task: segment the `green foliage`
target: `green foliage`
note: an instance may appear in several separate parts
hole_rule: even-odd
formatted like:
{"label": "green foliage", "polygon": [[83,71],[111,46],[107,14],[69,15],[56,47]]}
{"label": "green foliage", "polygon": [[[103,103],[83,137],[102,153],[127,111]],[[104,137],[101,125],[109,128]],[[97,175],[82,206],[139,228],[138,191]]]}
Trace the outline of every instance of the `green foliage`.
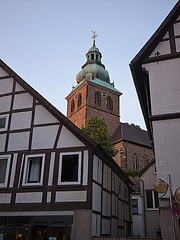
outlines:
{"label": "green foliage", "polygon": [[129,176],[135,177],[136,176],[139,174],[140,170],[124,169],[124,172]]}
{"label": "green foliage", "polygon": [[96,141],[101,144],[106,151],[113,157],[118,153],[118,151],[110,142],[111,137],[110,137],[108,132],[108,128],[105,122],[97,117],[98,116],[93,116],[95,117],[91,117],[87,123],[88,124],[84,127],[83,125],[81,129]]}

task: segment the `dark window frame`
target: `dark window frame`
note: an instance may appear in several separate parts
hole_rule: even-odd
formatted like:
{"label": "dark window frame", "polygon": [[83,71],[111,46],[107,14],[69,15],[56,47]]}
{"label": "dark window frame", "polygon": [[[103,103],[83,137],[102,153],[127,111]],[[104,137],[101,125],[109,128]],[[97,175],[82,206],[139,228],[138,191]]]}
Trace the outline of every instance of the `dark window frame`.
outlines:
{"label": "dark window frame", "polygon": [[97,91],[96,93],[95,91],[95,105],[100,106],[101,106],[101,93]]}

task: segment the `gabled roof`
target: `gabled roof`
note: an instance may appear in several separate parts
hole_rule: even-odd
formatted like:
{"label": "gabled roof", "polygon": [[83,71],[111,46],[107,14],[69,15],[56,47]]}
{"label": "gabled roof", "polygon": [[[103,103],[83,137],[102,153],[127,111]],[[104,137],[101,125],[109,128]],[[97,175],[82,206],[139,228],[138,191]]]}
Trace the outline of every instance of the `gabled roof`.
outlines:
{"label": "gabled roof", "polygon": [[155,162],[155,159],[154,159],[151,161],[139,172],[138,176],[141,177],[143,173],[147,171],[151,165],[152,166]]}
{"label": "gabled roof", "polygon": [[116,143],[123,140],[123,141],[127,141],[132,143],[144,146],[151,148],[151,144],[148,136],[148,132],[137,127],[130,125],[126,123],[120,123],[116,130],[113,134],[111,140],[112,143]]}
{"label": "gabled roof", "polygon": [[134,185],[124,172],[118,165],[105,150],[101,145],[94,140],[88,135],[74,124],[57,109],[41,95],[25,81],[18,75],[6,64],[0,59],[0,66],[3,70],[9,74],[9,76],[2,77],[5,79],[8,78],[12,78],[16,81],[43,106],[56,118],[60,121],[61,125],[62,124],[78,138],[83,142],[90,146],[93,150],[95,154],[99,155],[104,161],[106,163],[112,167],[117,174],[121,176],[124,181],[125,182],[130,185]]}
{"label": "gabled roof", "polygon": [[[149,135],[151,142],[153,139],[152,128],[149,119],[149,117],[151,114],[149,97],[147,91],[148,86],[145,86],[145,78],[146,78],[145,74],[142,69],[142,65],[148,58],[152,52],[157,46],[161,40],[178,17],[180,14],[180,1],[177,2],[177,3],[169,14],[165,19],[157,30],[148,41],[135,57],[130,63],[130,67],[132,74],[134,82],[139,99],[142,110]],[[151,58],[151,61],[159,61],[163,60],[167,58],[175,58],[180,57],[180,53],[170,53],[172,54],[168,54]]]}

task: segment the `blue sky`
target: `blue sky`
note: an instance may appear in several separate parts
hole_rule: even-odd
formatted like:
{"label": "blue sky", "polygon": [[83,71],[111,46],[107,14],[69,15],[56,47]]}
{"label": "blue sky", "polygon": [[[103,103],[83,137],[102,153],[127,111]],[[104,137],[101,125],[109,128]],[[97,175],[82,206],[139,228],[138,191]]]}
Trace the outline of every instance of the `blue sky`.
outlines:
{"label": "blue sky", "polygon": [[122,92],[120,109],[121,121],[138,124],[141,128],[145,129],[144,121],[142,115],[129,67],[130,62],[143,46],[155,31],[173,7],[177,2],[177,0],[95,0],[88,1],[84,0],[7,0],[5,1],[1,0],[0,16],[1,16],[0,58],[19,75],[55,106],[65,115],[67,107],[65,97],[70,93],[73,84],[76,85],[76,75],[81,69],[86,60],[85,54],[92,45],[92,30],[96,31],[98,36],[96,40],[96,45],[102,53],[102,61],[109,73],[111,81],[115,81],[115,87]]}

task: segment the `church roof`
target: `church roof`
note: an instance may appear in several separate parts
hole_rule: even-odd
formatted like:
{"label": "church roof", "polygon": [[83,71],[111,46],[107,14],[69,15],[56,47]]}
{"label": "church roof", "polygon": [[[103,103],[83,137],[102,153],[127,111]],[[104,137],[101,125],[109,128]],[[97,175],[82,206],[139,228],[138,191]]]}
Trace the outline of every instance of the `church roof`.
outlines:
{"label": "church roof", "polygon": [[121,123],[120,121],[119,125],[115,131],[112,136],[111,141],[113,144],[122,141],[127,141],[136,144],[145,146],[151,148],[151,144],[149,139],[148,132],[144,130],[141,129],[141,128],[130,125],[127,123]]}
{"label": "church roof", "polygon": [[146,88],[144,78],[144,73],[142,68],[142,64],[148,61],[148,62],[161,61],[166,59],[170,59],[180,57],[180,53],[178,52],[174,52],[170,54],[161,55],[157,55],[153,57],[149,57],[169,30],[180,14],[180,1],[178,1],[172,10],[162,23],[160,26],[139,52],[130,63],[130,67],[136,89],[140,103],[144,117],[151,141],[153,140],[153,137],[151,125],[149,119],[150,108],[147,94],[146,93]]}
{"label": "church roof", "polygon": [[114,85],[109,83],[99,80],[101,79],[96,78],[92,80],[88,80],[88,81],[93,82],[100,85],[109,89],[117,92],[121,94],[123,94],[113,86]]}

